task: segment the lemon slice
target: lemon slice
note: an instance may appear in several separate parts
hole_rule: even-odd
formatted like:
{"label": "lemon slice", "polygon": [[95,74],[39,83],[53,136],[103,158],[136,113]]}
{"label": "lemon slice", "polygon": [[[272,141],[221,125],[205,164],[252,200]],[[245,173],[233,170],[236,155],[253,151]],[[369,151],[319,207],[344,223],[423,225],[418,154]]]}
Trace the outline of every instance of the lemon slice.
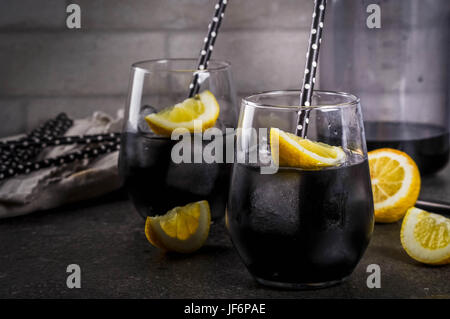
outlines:
{"label": "lemon slice", "polygon": [[147,238],[152,245],[167,251],[173,251],[183,253],[189,253],[195,251],[201,247],[208,237],[211,219],[209,203],[205,201],[194,202],[182,207],[176,207],[168,211],[165,215],[152,217],[147,217],[145,227],[145,233]]}
{"label": "lemon slice", "polygon": [[446,264],[450,263],[450,219],[437,214],[427,212],[418,208],[412,207],[407,212],[402,224],[401,233],[401,242],[403,247],[409,256],[420,262],[433,265]]}
{"label": "lemon slice", "polygon": [[180,103],[162,110],[157,113],[153,113],[145,117],[145,119],[150,127],[156,134],[169,136],[176,128],[187,128],[192,134],[196,130],[200,129],[201,133],[207,129],[214,126],[219,116],[219,105],[215,97],[210,91],[206,90],[192,98],[189,98]]}
{"label": "lemon slice", "polygon": [[397,221],[401,219],[409,208],[413,206],[417,200],[420,190],[421,179],[416,163],[405,153],[394,149],[384,148],[369,152],[368,154],[372,187],[375,209],[375,218],[376,222],[389,223]]}
{"label": "lemon slice", "polygon": [[319,142],[314,142],[310,140],[302,138],[290,133],[285,132],[277,128],[270,128],[270,141],[272,157],[276,163],[278,157],[278,165],[281,166],[295,167],[307,169],[313,169],[317,168],[335,166],[341,163],[345,160],[345,153],[341,147],[331,146],[327,144]]}

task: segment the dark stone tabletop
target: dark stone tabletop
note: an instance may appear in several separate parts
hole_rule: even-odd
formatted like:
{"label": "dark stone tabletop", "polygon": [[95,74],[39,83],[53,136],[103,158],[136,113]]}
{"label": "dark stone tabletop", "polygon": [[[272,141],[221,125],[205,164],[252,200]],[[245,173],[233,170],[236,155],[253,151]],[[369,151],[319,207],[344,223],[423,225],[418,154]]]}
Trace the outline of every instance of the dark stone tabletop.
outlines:
{"label": "dark stone tabletop", "polygon": [[[219,223],[212,226],[207,244],[194,254],[189,256],[165,255],[148,243],[143,232],[144,222],[121,191],[95,200],[26,216],[0,220],[0,298],[450,298],[450,266],[434,267],[423,265],[411,259],[402,249],[399,238],[401,222],[386,225],[377,224],[369,247],[355,271],[346,282],[334,287],[311,291],[296,291],[269,289],[261,286],[254,282],[234,250],[223,225]],[[436,175],[423,178],[421,198],[450,201],[450,166]],[[65,283],[68,275],[66,271],[68,264],[78,264],[81,269],[81,289],[69,289]],[[368,289],[366,282],[369,273],[365,271],[369,264],[378,264],[381,269],[381,288]]]}

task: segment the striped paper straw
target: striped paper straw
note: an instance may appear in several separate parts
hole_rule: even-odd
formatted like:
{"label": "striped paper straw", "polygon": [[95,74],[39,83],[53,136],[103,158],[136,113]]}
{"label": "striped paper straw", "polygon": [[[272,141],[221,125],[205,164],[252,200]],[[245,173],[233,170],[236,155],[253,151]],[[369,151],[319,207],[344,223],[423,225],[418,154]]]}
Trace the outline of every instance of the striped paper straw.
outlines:
{"label": "striped paper straw", "polygon": [[[315,0],[314,9],[312,17],[312,21],[308,49],[306,57],[307,61],[306,62],[304,73],[302,88],[300,99],[300,106],[305,106],[307,107],[311,105],[311,100],[316,77],[315,79],[318,64],[319,52],[324,24],[326,4],[326,0]],[[300,111],[297,123],[296,134],[304,138],[307,136],[307,131],[309,120],[309,110]]]}
{"label": "striped paper straw", "polygon": [[6,170],[0,172],[0,181],[22,174],[28,174],[34,171],[46,168],[53,167],[57,167],[74,162],[78,160],[88,159],[92,159],[104,154],[110,153],[119,150],[120,146],[118,140],[114,141],[104,142],[96,147],[87,147],[82,150],[76,151],[53,158],[49,158],[41,161],[32,162],[20,163],[14,168],[11,167]]}
{"label": "striped paper straw", "polygon": [[[204,44],[200,52],[199,60],[198,61],[197,70],[201,71],[207,69],[212,52],[214,48],[215,41],[216,41],[221,23],[224,16],[225,11],[227,4],[227,0],[219,0],[215,7],[215,12],[211,22],[209,25],[207,35],[204,39]],[[192,81],[189,87],[189,97],[192,97],[199,92],[198,73],[195,73]]]}
{"label": "striped paper straw", "polygon": [[73,122],[65,113],[60,113],[56,118],[51,119],[32,131],[25,137],[13,140],[0,141],[0,168],[4,166],[9,166],[10,163],[31,161],[35,159],[42,150],[41,145],[32,142],[45,138],[47,139],[56,138],[63,135],[72,126]]}
{"label": "striped paper straw", "polygon": [[44,136],[40,138],[35,137],[28,139],[22,144],[10,144],[0,145],[0,150],[2,147],[10,150],[17,149],[21,147],[34,147],[45,148],[51,146],[56,146],[76,144],[84,144],[99,143],[120,140],[121,133],[107,133],[103,134],[87,135],[65,136],[56,137],[50,136]]}

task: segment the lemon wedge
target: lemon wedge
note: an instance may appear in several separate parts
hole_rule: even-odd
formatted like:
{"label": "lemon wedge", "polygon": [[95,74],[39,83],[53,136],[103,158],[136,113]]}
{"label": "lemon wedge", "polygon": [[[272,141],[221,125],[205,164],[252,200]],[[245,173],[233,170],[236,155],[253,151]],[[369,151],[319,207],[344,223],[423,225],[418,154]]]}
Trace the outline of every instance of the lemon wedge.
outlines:
{"label": "lemon wedge", "polygon": [[419,195],[421,181],[419,171],[416,164],[406,153],[394,149],[385,148],[372,151],[368,153],[373,196],[375,208],[375,221],[385,223],[395,222],[401,219],[409,208],[415,204]]}
{"label": "lemon wedge", "polygon": [[450,264],[450,219],[438,214],[430,213],[412,206],[407,212],[403,221],[401,231],[401,243],[408,255],[417,261],[424,263],[433,265],[446,264]]}
{"label": "lemon wedge", "polygon": [[273,159],[280,166],[295,167],[307,169],[315,169],[325,167],[335,166],[341,163],[345,160],[345,153],[341,147],[333,146],[324,143],[312,141],[281,130],[277,128],[270,128],[270,142],[272,157]]}
{"label": "lemon wedge", "polygon": [[154,246],[167,251],[173,251],[183,253],[188,253],[196,251],[203,245],[207,238],[209,233],[211,218],[209,203],[205,201],[194,202],[182,207],[176,207],[168,211],[165,215],[152,217],[147,217],[145,227],[145,233],[149,242]]}
{"label": "lemon wedge", "polygon": [[182,102],[170,107],[164,109],[157,113],[153,113],[145,117],[145,119],[150,127],[156,134],[170,136],[173,131],[177,128],[186,128],[192,133],[198,128],[202,132],[209,128],[214,126],[219,116],[219,105],[214,95],[208,90],[206,90],[192,98],[188,98]]}

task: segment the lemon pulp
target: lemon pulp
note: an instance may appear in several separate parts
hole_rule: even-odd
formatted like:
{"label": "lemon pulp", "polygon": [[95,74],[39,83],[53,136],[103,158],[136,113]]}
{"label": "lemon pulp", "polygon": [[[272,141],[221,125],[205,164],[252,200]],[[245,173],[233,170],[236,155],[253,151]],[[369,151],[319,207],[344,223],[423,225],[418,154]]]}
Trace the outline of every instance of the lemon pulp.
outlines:
{"label": "lemon pulp", "polygon": [[368,153],[370,171],[375,210],[375,221],[388,223],[397,221],[402,218],[408,209],[414,205],[418,197],[420,190],[420,174],[417,166],[411,158],[405,153],[394,149],[385,148],[372,151]]}
{"label": "lemon pulp", "polygon": [[148,240],[154,246],[167,251],[174,251],[182,253],[187,253],[192,252],[198,249],[203,245],[207,238],[209,233],[211,219],[209,203],[206,200],[202,201],[191,203],[181,207],[176,207],[172,209],[165,214],[160,216],[150,217],[146,218],[145,233]]}
{"label": "lemon pulp", "polygon": [[443,216],[412,207],[408,211],[403,221],[401,231],[401,242],[403,247],[410,257],[420,262],[434,265],[450,263],[450,219]]}
{"label": "lemon pulp", "polygon": [[218,118],[220,111],[219,105],[214,95],[210,91],[206,90],[192,98],[188,98],[182,102],[170,107],[164,109],[157,113],[152,113],[144,118],[152,130],[152,131],[159,135],[170,135],[176,128],[183,128],[192,133],[198,130],[198,131],[202,132],[209,128],[214,126]]}
{"label": "lemon pulp", "polygon": [[272,157],[275,163],[276,163],[280,166],[295,167],[306,169],[315,169],[325,167],[335,166],[341,163],[345,160],[345,153],[341,147],[333,146],[320,142],[315,142],[281,130],[277,128],[270,128],[270,142]]}

